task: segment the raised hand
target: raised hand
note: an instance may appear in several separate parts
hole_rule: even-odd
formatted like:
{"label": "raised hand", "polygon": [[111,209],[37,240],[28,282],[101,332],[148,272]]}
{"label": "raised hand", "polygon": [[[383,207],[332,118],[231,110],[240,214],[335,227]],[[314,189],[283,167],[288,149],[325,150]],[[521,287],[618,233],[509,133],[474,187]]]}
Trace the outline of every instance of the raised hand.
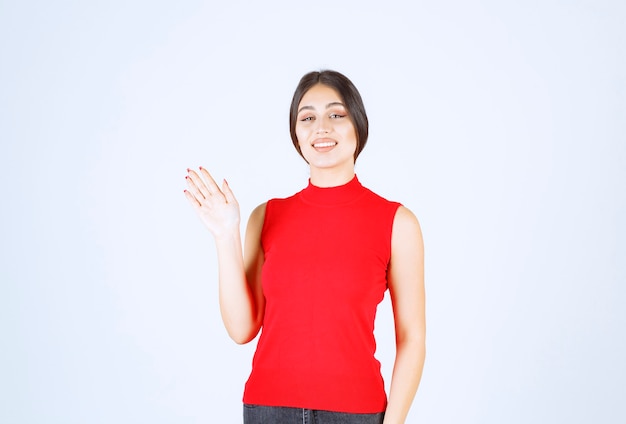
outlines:
{"label": "raised hand", "polygon": [[223,181],[221,189],[216,183],[208,171],[201,167],[199,173],[189,169],[186,177],[188,189],[184,191],[186,197],[202,221],[212,234],[216,238],[227,236],[239,231],[240,219],[240,212],[238,203],[226,180]]}

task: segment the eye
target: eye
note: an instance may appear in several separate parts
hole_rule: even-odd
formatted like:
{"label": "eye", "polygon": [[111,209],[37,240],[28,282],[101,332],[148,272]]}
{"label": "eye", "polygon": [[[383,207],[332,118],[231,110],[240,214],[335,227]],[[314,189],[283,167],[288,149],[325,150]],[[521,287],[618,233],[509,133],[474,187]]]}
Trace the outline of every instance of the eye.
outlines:
{"label": "eye", "polygon": [[333,119],[338,119],[343,118],[347,115],[344,114],[334,113],[330,115],[330,118]]}
{"label": "eye", "polygon": [[314,118],[311,116],[305,116],[301,118],[300,117],[300,121],[305,122],[313,121]]}

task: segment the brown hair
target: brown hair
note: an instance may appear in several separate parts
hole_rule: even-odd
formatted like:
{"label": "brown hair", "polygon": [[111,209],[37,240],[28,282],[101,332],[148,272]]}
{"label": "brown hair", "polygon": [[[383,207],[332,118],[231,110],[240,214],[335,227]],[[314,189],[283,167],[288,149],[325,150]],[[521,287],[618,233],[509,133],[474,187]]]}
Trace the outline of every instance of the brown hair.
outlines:
{"label": "brown hair", "polygon": [[295,129],[297,121],[298,107],[303,97],[309,89],[318,84],[324,85],[333,89],[339,94],[347,110],[350,119],[355,128],[357,144],[354,156],[355,161],[363,149],[367,141],[368,135],[368,120],[364,105],[359,92],[352,82],[345,76],[338,72],[330,70],[323,70],[308,73],[302,77],[294,93],[291,104],[289,121],[290,125],[290,133],[292,141],[298,153],[302,156]]}

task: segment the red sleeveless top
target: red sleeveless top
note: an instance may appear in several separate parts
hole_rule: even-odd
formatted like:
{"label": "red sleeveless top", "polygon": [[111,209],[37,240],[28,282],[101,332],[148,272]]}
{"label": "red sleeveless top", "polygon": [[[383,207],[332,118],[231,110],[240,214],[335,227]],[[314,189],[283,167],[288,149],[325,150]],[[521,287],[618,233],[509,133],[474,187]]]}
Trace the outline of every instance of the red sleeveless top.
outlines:
{"label": "red sleeveless top", "polygon": [[245,387],[243,402],[249,404],[293,407],[353,413],[377,413],[385,410],[387,401],[379,363],[374,356],[376,345],[373,333],[377,305],[382,301],[387,285],[386,273],[391,253],[391,234],[394,217],[399,204],[384,199],[362,186],[356,177],[348,183],[339,187],[321,188],[310,185],[290,198],[270,200],[267,204],[261,239],[265,257],[262,273],[262,284],[266,305],[263,326],[253,361],[253,369]]}

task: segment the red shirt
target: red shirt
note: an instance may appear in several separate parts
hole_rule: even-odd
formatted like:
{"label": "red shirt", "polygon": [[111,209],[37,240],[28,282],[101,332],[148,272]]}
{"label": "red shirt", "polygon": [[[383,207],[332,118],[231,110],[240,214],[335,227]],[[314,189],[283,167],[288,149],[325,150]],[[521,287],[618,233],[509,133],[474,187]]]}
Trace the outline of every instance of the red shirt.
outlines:
{"label": "red shirt", "polygon": [[265,257],[262,274],[262,284],[266,305],[262,331],[253,360],[252,372],[246,384],[243,401],[248,404],[295,407],[353,413],[377,413],[385,410],[387,401],[379,363],[374,356],[376,345],[373,333],[377,305],[382,301],[387,285],[386,273],[391,253],[391,235],[394,216],[399,204],[384,199],[362,186],[356,177],[348,183],[339,187],[321,188],[311,185],[290,198],[270,200],[267,204],[261,239]]}

